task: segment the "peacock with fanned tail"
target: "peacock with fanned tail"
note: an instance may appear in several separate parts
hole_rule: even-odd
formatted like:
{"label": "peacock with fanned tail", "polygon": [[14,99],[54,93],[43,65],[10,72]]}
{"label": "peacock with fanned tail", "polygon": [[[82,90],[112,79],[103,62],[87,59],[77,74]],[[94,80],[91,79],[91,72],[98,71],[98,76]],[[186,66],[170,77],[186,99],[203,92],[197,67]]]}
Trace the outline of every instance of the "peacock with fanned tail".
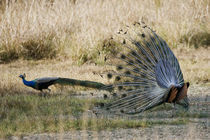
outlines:
{"label": "peacock with fanned tail", "polygon": [[112,91],[117,97],[112,99],[108,104],[102,105],[102,107],[109,111],[118,112],[129,114],[136,114],[152,108],[165,103],[170,103],[179,104],[186,108],[190,107],[189,106],[189,101],[187,95],[187,91],[190,83],[184,83],[183,75],[180,68],[179,63],[177,59],[165,41],[152,30],[143,23],[136,23],[131,26],[126,26],[126,28],[122,29],[118,32],[121,42],[117,49],[113,48],[120,51],[118,56],[115,56],[116,60],[113,65],[116,66],[116,72],[108,73],[107,76],[110,79],[114,79],[114,83],[109,85],[105,85],[99,82],[87,81],[66,78],[52,77],[42,78],[31,81],[26,81],[24,75],[19,75],[23,80],[24,84],[38,90],[48,89],[49,86],[53,84],[60,84],[77,85],[99,89],[104,90]]}

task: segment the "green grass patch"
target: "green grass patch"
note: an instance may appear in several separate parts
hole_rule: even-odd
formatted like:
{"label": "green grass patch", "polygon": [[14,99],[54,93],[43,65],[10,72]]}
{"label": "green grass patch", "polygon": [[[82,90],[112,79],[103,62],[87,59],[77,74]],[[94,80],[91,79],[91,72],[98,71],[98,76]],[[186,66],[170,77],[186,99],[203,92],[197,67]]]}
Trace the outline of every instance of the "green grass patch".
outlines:
{"label": "green grass patch", "polygon": [[25,135],[33,133],[54,132],[61,132],[73,130],[94,130],[98,131],[103,130],[107,130],[119,128],[130,128],[147,127],[155,125],[172,125],[185,124],[189,121],[185,120],[187,119],[167,121],[153,120],[155,121],[145,120],[121,119],[117,118],[111,119],[103,118],[91,117],[86,114],[88,109],[92,109],[96,104],[105,103],[107,102],[107,100],[99,99],[81,99],[70,96],[55,96],[41,97],[34,95],[15,95],[11,96],[2,96],[0,99],[0,137],[4,138],[13,135]]}
{"label": "green grass patch", "polygon": [[53,116],[58,115],[56,116],[63,115],[73,115],[77,116],[80,113],[84,112],[84,107],[86,103],[91,101],[62,96],[63,97],[58,96],[48,97],[41,97],[34,95],[15,95],[13,96],[5,96],[0,99],[0,105],[1,111],[0,109],[1,114],[5,114],[6,115],[1,115],[0,119],[5,119],[14,120],[17,118],[26,117],[45,116]]}
{"label": "green grass patch", "polygon": [[196,31],[198,32],[194,31],[191,31],[181,37],[180,41],[181,43],[185,43],[189,46],[193,46],[194,48],[205,47],[207,48],[210,44],[210,31],[209,33],[207,29],[203,30],[205,31],[198,31],[200,32]]}
{"label": "green grass patch", "polygon": [[210,118],[210,114],[207,112],[180,112],[176,114],[175,115],[174,117],[191,118]]}
{"label": "green grass patch", "polygon": [[1,97],[0,102],[0,136],[3,137],[11,135],[17,135],[20,133],[30,133],[37,132],[35,133],[44,132],[53,132],[58,126],[62,122],[66,119],[79,118],[84,111],[89,108],[89,104],[94,104],[94,101],[86,99],[79,99],[68,96],[61,96],[41,97],[34,95],[15,95],[13,96],[5,96]]}
{"label": "green grass patch", "polygon": [[190,121],[183,119],[181,119],[169,121],[162,121],[156,120],[158,121],[138,120],[133,120],[119,119],[121,120],[113,119],[114,120],[108,119],[85,119],[87,118],[81,119],[65,119],[53,117],[41,117],[37,118],[29,118],[19,119],[14,122],[13,122],[6,120],[2,121],[0,127],[1,137],[8,137],[12,135],[25,135],[33,133],[44,133],[63,132],[73,130],[92,130],[96,131],[105,130],[111,130],[121,128],[133,128],[146,127],[150,127],[156,125],[184,125],[188,123]]}

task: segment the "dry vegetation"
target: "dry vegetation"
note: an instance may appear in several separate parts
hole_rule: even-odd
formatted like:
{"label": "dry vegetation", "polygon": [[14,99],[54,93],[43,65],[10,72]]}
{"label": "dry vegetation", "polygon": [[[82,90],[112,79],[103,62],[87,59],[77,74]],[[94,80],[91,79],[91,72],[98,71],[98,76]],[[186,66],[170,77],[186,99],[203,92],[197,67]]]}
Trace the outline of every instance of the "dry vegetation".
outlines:
{"label": "dry vegetation", "polygon": [[[98,120],[88,120],[84,121],[80,120],[75,121],[62,119],[63,114],[71,117],[78,113],[83,113],[97,101],[90,99],[86,104],[86,99],[67,98],[68,94],[76,92],[70,87],[51,87],[52,91],[50,96],[45,99],[32,94],[40,93],[33,89],[24,86],[18,76],[19,74],[26,73],[26,79],[31,80],[38,77],[55,76],[74,78],[84,80],[89,80],[107,83],[107,79],[102,75],[107,72],[108,67],[104,63],[104,57],[114,52],[109,45],[108,39],[120,29],[124,25],[131,24],[135,21],[143,20],[163,37],[172,49],[179,60],[185,80],[190,82],[194,86],[198,84],[208,92],[210,72],[210,17],[209,12],[210,0],[170,0],[166,1],[162,0],[89,0],[26,0],[4,0],[0,2],[0,93],[1,97],[0,108],[0,137],[14,135],[21,135],[26,133],[57,132],[61,132],[78,129],[94,129],[127,128],[144,127],[152,125],[153,123],[158,125],[167,123],[184,124],[189,122],[188,117],[194,118],[192,114],[178,116],[174,121],[168,122],[157,121],[153,122],[142,121],[108,120],[103,123],[99,123]],[[208,118],[209,114],[202,115],[195,111],[195,118],[203,117]],[[180,117],[184,117],[183,121],[175,123]],[[189,92],[194,94],[194,91]]]}
{"label": "dry vegetation", "polygon": [[198,47],[209,45],[210,32],[209,19],[209,7],[210,3],[209,0],[189,0],[185,1],[179,0],[174,1],[174,0],[165,1],[161,0],[144,0],[140,1],[136,0],[102,0],[93,0],[89,1],[83,0],[31,0],[27,1],[19,0],[5,0],[1,3],[0,24],[0,57],[3,62],[20,58],[29,59],[37,59],[59,57],[68,57],[79,63],[83,63],[89,60],[92,60],[96,62],[103,61],[103,59],[99,59],[108,53],[103,51],[103,44],[106,39],[117,32],[123,25],[132,23],[135,21],[143,20],[160,34],[169,44],[172,48],[181,47],[189,47],[193,46]]}

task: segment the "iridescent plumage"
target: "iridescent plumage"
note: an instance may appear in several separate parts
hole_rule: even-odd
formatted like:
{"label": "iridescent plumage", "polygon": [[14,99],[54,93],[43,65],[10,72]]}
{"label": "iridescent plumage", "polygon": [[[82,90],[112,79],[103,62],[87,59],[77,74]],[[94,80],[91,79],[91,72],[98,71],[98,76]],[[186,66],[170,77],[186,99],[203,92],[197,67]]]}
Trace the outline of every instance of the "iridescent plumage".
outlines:
{"label": "iridescent plumage", "polygon": [[96,82],[90,81],[86,81],[74,79],[67,78],[55,77],[48,77],[38,78],[34,80],[30,81],[25,80],[26,75],[24,74],[22,75],[21,75],[18,77],[22,78],[24,85],[26,85],[26,86],[34,88],[34,89],[42,91],[44,89],[48,89],[50,92],[50,89],[48,87],[54,84],[67,85],[71,85],[75,86],[75,85],[87,87],[92,88],[100,89],[100,88],[105,86],[104,84]]}

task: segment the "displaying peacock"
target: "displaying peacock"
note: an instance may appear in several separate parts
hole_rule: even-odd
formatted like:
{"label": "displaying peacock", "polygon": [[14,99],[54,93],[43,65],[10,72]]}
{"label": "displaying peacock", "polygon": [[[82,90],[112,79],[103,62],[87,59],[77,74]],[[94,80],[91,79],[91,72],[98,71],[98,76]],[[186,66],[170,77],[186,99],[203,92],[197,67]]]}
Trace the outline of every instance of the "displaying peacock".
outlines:
{"label": "displaying peacock", "polygon": [[50,91],[50,89],[48,87],[54,84],[67,85],[77,85],[87,87],[99,89],[105,86],[104,84],[96,82],[89,81],[85,81],[73,79],[66,78],[54,77],[48,77],[40,78],[30,81],[25,80],[26,75],[25,74],[18,76],[23,79],[22,80],[24,84],[25,85],[29,87],[31,87],[37,90],[43,91],[42,90],[46,89]]}
{"label": "displaying peacock", "polygon": [[172,51],[168,46],[166,42],[151,29],[143,23],[136,22],[131,26],[126,26],[125,29],[121,29],[118,33],[121,44],[117,46],[120,51],[116,57],[116,61],[113,65],[116,67],[116,71],[111,73],[106,74],[109,79],[114,79],[114,83],[105,87],[105,89],[111,88],[118,96],[118,98],[114,98],[109,104],[103,105],[106,109],[114,112],[118,112],[129,114],[134,114],[139,113],[165,103],[170,103],[179,104],[186,108],[190,107],[189,106],[189,101],[187,95],[187,91],[190,83],[184,83],[183,75],[180,68],[179,63]]}
{"label": "displaying peacock", "polygon": [[116,68],[115,72],[110,73],[106,74],[109,79],[114,79],[113,83],[109,85],[105,85],[101,83],[89,81],[85,81],[73,79],[55,77],[51,77],[36,79],[32,81],[25,81],[25,75],[19,75],[23,80],[24,84],[38,90],[48,89],[49,86],[53,84],[60,84],[77,85],[99,89],[104,90],[112,91],[114,96],[118,95],[107,104],[102,104],[101,107],[114,112],[119,112],[129,114],[134,114],[139,113],[165,103],[170,103],[179,104],[186,108],[190,107],[189,106],[189,101],[187,95],[187,91],[190,83],[184,83],[183,75],[180,68],[179,63],[172,51],[168,46],[166,42],[151,29],[143,23],[136,23],[131,26],[126,26],[125,29],[121,29],[118,33],[117,41],[122,41],[113,50],[118,50],[117,55],[112,58],[115,60],[112,60],[113,64]]}

